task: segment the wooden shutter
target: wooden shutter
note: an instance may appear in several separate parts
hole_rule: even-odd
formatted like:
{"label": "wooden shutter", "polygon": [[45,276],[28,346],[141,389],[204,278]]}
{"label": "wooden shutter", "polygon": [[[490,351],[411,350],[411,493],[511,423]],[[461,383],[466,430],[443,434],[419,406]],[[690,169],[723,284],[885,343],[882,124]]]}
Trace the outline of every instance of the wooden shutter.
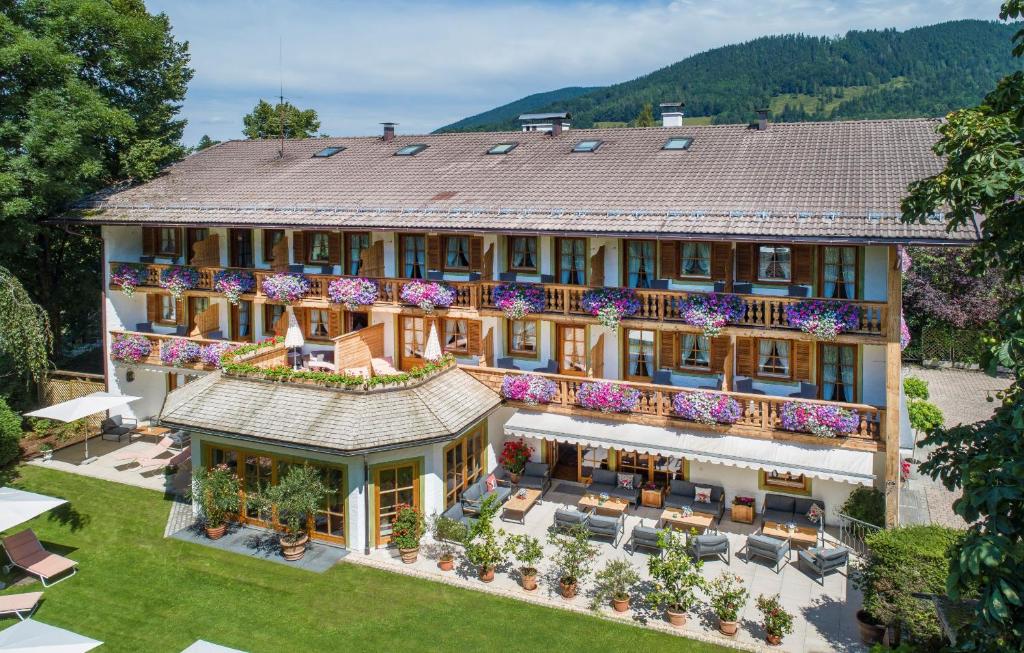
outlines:
{"label": "wooden shutter", "polygon": [[190,264],[197,267],[219,267],[220,262],[219,234],[208,234],[203,240],[195,241],[192,245],[190,255]]}
{"label": "wooden shutter", "polygon": [[299,327],[305,338],[309,338],[311,333],[310,326],[310,309],[299,309],[297,307],[294,311]]}
{"label": "wooden shutter", "polygon": [[292,245],[294,264],[303,264],[306,260],[306,251],[304,233],[296,230],[292,235]]}
{"label": "wooden shutter", "polygon": [[[383,250],[385,241],[379,240],[370,245],[370,247],[364,250],[362,254],[363,258],[363,273],[374,278],[379,278],[384,276],[384,255]],[[396,276],[401,276],[400,271]],[[367,262],[367,256],[369,256],[369,262]]]}
{"label": "wooden shutter", "polygon": [[679,356],[677,349],[678,339],[677,334],[673,332],[665,332],[660,332],[659,368],[664,369],[673,369],[678,366]]}
{"label": "wooden shutter", "polygon": [[598,249],[590,258],[590,281],[589,285],[592,287],[601,287],[605,285],[604,275],[605,255],[605,246],[601,245]]}
{"label": "wooden shutter", "polygon": [[333,338],[342,335],[342,326],[343,322],[342,317],[342,311],[339,309],[330,309],[328,312],[329,317],[328,328],[328,337]]}
{"label": "wooden shutter", "polygon": [[150,293],[146,294],[147,312],[147,320],[151,323],[158,322],[160,317],[160,295]]}
{"label": "wooden shutter", "polygon": [[722,336],[711,338],[709,343],[710,351],[710,370],[717,373],[725,373],[730,341],[729,336]]}
{"label": "wooden shutter", "polygon": [[792,350],[793,380],[812,382],[811,370],[812,364],[812,343],[807,341],[794,341],[792,344]]}
{"label": "wooden shutter", "polygon": [[342,235],[338,232],[331,231],[333,232],[328,232],[328,262],[332,265],[342,265]]}
{"label": "wooden shutter", "polygon": [[757,259],[758,245],[753,243],[738,243],[736,249],[736,279],[739,281],[752,282],[756,281]]}
{"label": "wooden shutter", "polygon": [[187,307],[187,303],[184,298],[176,300],[176,325],[188,325]]}
{"label": "wooden shutter", "polygon": [[756,367],[756,353],[755,338],[739,337],[736,340],[736,374],[744,376],[751,377],[755,375]]}
{"label": "wooden shutter", "polygon": [[286,309],[273,324],[273,332],[275,336],[285,336],[288,328],[288,315]]}
{"label": "wooden shutter", "polygon": [[676,241],[661,241],[659,245],[660,247],[660,266],[661,268],[659,278],[664,279],[671,279],[680,277],[679,256],[679,243]]}
{"label": "wooden shutter", "polygon": [[792,248],[792,281],[796,284],[811,284],[813,280],[812,270],[813,266],[813,246],[807,245],[794,245]]}
{"label": "wooden shutter", "polygon": [[159,229],[155,227],[142,227],[142,254],[145,256],[154,256],[157,254],[159,234]]}
{"label": "wooden shutter", "polygon": [[[482,322],[478,320],[467,320],[467,353],[470,355],[480,355],[482,352]],[[444,337],[444,334],[439,334],[439,337]]]}
{"label": "wooden shutter", "polygon": [[[272,263],[272,269],[276,272],[280,272],[287,271],[289,266],[288,259],[288,242],[286,237],[282,234],[281,239],[273,246],[272,253],[273,260]],[[270,234],[266,230],[264,234]]]}
{"label": "wooden shutter", "polygon": [[435,235],[428,235],[425,240],[426,252],[426,262],[428,270],[438,271],[443,269],[442,264],[442,237]]}
{"label": "wooden shutter", "polygon": [[725,282],[727,289],[731,289],[730,285],[732,278],[732,247],[731,243],[725,242],[715,242],[711,244],[711,275],[713,280]]}
{"label": "wooden shutter", "polygon": [[595,344],[591,349],[590,354],[591,363],[590,372],[590,376],[596,378],[604,378],[604,364],[605,336],[602,332],[598,338]]}
{"label": "wooden shutter", "polygon": [[491,326],[483,338],[480,365],[485,366],[489,366],[494,364],[494,330]]}
{"label": "wooden shutter", "polygon": [[493,280],[494,260],[493,262],[494,250],[494,245],[492,242],[487,248],[483,255],[482,268],[480,271],[481,276],[481,280],[488,281]]}
{"label": "wooden shutter", "polygon": [[483,237],[469,237],[469,255],[470,269],[471,271],[480,272],[483,266]]}

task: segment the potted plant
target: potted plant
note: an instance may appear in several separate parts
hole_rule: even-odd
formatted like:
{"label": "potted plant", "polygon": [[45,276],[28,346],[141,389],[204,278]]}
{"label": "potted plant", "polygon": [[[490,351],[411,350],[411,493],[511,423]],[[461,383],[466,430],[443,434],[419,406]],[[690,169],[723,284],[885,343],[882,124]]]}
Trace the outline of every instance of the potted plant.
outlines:
{"label": "potted plant", "polygon": [[419,511],[407,504],[400,504],[397,508],[397,512],[392,524],[392,532],[391,541],[399,550],[402,561],[406,564],[415,563],[418,557],[419,545],[425,526],[425,520]]}
{"label": "potted plant", "polygon": [[304,555],[309,538],[307,527],[310,518],[322,505],[325,497],[334,490],[325,485],[318,470],[307,465],[297,465],[289,468],[284,477],[277,484],[263,489],[255,494],[248,501],[251,506],[269,521],[275,514],[278,522],[284,531],[279,540],[283,557],[290,561],[301,559]]}
{"label": "potted plant", "polygon": [[598,551],[589,541],[589,531],[585,526],[577,525],[566,534],[556,533],[549,533],[549,542],[556,547],[554,562],[557,569],[562,597],[569,600],[575,597],[579,585],[591,571],[590,566]]}
{"label": "potted plant", "polygon": [[162,270],[159,279],[159,285],[170,293],[174,300],[178,301],[186,291],[195,288],[199,282],[199,273],[195,268],[188,266],[172,266]]}
{"label": "potted plant", "polygon": [[785,308],[786,321],[791,325],[824,340],[833,340],[841,333],[855,329],[859,326],[860,310],[856,305],[844,301],[824,300],[813,299],[792,303]]}
{"label": "potted plant", "polygon": [[640,391],[630,386],[608,382],[598,381],[596,382],[585,382],[581,384],[577,393],[577,401],[582,407],[606,413],[620,412],[625,413],[634,411],[638,408],[641,397]]}
{"label": "potted plant", "polygon": [[486,583],[493,582],[496,568],[505,561],[505,549],[500,542],[500,536],[504,536],[504,531],[495,531],[493,524],[494,518],[500,507],[493,495],[485,498],[481,504],[477,520],[470,530],[469,540],[465,545],[466,558],[473,564],[478,567],[480,580]]}
{"label": "potted plant", "polygon": [[43,461],[51,461],[53,454],[53,448],[52,444],[48,443],[43,443],[39,448],[40,453]]}
{"label": "potted plant", "polygon": [[757,609],[762,613],[763,625],[766,632],[766,641],[772,645],[780,644],[784,636],[793,632],[793,617],[780,605],[779,594],[768,597],[760,594],[756,600]]}
{"label": "potted plant", "polygon": [[240,483],[235,471],[222,463],[211,468],[201,468],[194,471],[192,486],[190,492],[192,498],[199,506],[204,517],[206,534],[209,539],[216,540],[225,534],[229,517],[240,512]]}
{"label": "potted plant", "polygon": [[290,304],[303,298],[311,289],[311,281],[301,273],[276,273],[264,278],[261,285],[262,291],[269,299],[283,303]]}
{"label": "potted plant", "polygon": [[542,557],[543,553],[540,541],[536,538],[526,535],[513,535],[508,537],[507,543],[508,551],[521,565],[520,570],[522,582],[522,586],[525,591],[534,591],[537,587],[537,577],[538,573],[536,565]]}
{"label": "potted plant", "polygon": [[406,303],[416,305],[427,313],[432,313],[437,307],[446,308],[452,304],[456,298],[455,290],[446,284],[433,282],[415,281],[410,281],[403,286],[399,294],[401,300]]}
{"label": "potted plant", "polygon": [[746,311],[746,305],[743,299],[737,295],[729,294],[721,294],[713,292],[707,295],[694,295],[680,302],[680,314],[683,321],[693,326],[701,327],[705,337],[715,337],[720,334],[722,327],[731,322],[736,322],[742,319]]}
{"label": "potted plant", "polygon": [[650,556],[647,567],[654,582],[654,590],[648,594],[648,601],[657,606],[664,606],[669,621],[673,626],[682,627],[686,622],[686,612],[693,608],[697,600],[695,592],[699,589],[704,590],[707,584],[701,573],[703,561],[691,559],[685,545],[684,535],[671,530],[664,530],[659,533],[658,542],[662,550],[662,556]]}
{"label": "potted plant", "polygon": [[596,588],[591,606],[593,610],[606,601],[610,600],[615,612],[624,612],[629,609],[630,591],[640,580],[639,574],[628,561],[620,559],[608,561],[605,567],[596,574],[595,579]]}
{"label": "potted plant", "polygon": [[843,437],[853,433],[859,428],[860,418],[857,410],[847,409],[832,405],[820,404],[810,404],[798,401],[788,401],[778,410],[782,428],[786,430],[808,432],[818,437],[827,438]]}
{"label": "potted plant", "polygon": [[509,473],[512,483],[518,483],[526,465],[531,459],[533,452],[532,448],[521,439],[519,440],[510,440],[505,442],[499,458],[499,461]]}
{"label": "potted plant", "polygon": [[328,296],[331,302],[343,305],[347,309],[351,311],[363,306],[373,305],[377,300],[379,295],[379,286],[376,281],[364,278],[343,278],[332,280],[328,285]]}
{"label": "potted plant", "polygon": [[138,363],[151,354],[153,345],[152,341],[143,335],[139,334],[115,334],[112,339],[110,351],[110,356],[112,360],[132,363]]}
{"label": "potted plant", "polygon": [[735,399],[727,395],[709,392],[680,392],[675,395],[672,401],[673,411],[685,420],[710,425],[728,425],[736,423],[742,415],[743,411],[741,404]]}
{"label": "potted plant", "polygon": [[744,588],[742,578],[735,574],[724,571],[721,575],[712,581],[709,586],[710,601],[712,608],[720,620],[719,631],[726,635],[735,635],[738,629],[738,616],[750,593]]}
{"label": "potted plant", "polygon": [[438,561],[438,567],[443,571],[451,571],[454,566],[454,542],[464,542],[466,535],[466,528],[462,523],[442,515],[435,515],[431,524],[431,532],[440,549],[440,555]]}
{"label": "potted plant", "polygon": [[602,325],[615,330],[623,318],[631,316],[640,310],[641,303],[636,291],[630,288],[605,288],[588,289],[582,296],[580,304],[581,308],[595,316]]}
{"label": "potted plant", "polygon": [[496,285],[492,292],[492,299],[495,306],[503,311],[508,319],[521,319],[530,314],[544,311],[546,302],[544,289],[539,286],[514,282]]}
{"label": "potted plant", "polygon": [[135,291],[136,287],[144,283],[148,277],[148,268],[142,264],[122,263],[114,269],[110,276],[111,283],[120,286],[123,294],[128,297],[132,297]]}
{"label": "potted plant", "polygon": [[255,287],[255,280],[254,276],[251,272],[243,270],[220,270],[214,273],[213,282],[213,286],[215,291],[223,293],[232,305],[238,305],[242,294],[252,292]]}
{"label": "potted plant", "polygon": [[514,401],[520,401],[530,405],[548,404],[554,397],[557,391],[557,386],[553,381],[535,374],[507,374],[503,379],[501,391],[503,398]]}
{"label": "potted plant", "polygon": [[755,497],[736,495],[733,499],[731,507],[731,518],[733,522],[752,524],[755,514]]}

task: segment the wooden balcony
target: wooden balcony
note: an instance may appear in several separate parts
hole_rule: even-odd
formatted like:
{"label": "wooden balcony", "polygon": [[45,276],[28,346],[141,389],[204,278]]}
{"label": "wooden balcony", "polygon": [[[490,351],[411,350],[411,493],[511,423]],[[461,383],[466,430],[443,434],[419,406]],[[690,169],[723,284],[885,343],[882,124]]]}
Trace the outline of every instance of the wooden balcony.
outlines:
{"label": "wooden balcony", "polygon": [[[672,412],[672,399],[676,394],[692,389],[643,383],[616,381],[612,382],[637,389],[642,397],[636,410],[630,413],[603,413],[578,406],[577,395],[582,383],[603,380],[553,374],[538,374],[556,383],[557,391],[550,404],[527,407],[530,409],[667,427],[687,427],[699,430],[766,439],[775,439],[864,450],[879,451],[884,449],[883,425],[885,411],[870,405],[856,404],[707,390],[699,391],[730,396],[739,402],[743,411],[738,421],[731,425],[709,425],[687,422]],[[832,405],[859,412],[860,420],[857,430],[848,436],[834,439],[817,437],[809,434],[784,430],[781,426],[780,409],[787,402]],[[531,372],[474,366],[459,366],[464,370],[495,391],[500,393],[504,376],[511,374],[526,374]],[[513,405],[528,406],[510,400]]]}
{"label": "wooden balcony", "polygon": [[[111,330],[111,335],[140,335],[150,340],[152,347],[150,354],[137,364],[141,364],[168,367],[160,358],[161,344],[176,340],[189,340],[200,345],[215,344],[243,345],[244,343],[195,337],[187,337],[144,332]],[[213,371],[216,367],[204,364],[201,360],[190,364],[174,366],[180,368]]]}

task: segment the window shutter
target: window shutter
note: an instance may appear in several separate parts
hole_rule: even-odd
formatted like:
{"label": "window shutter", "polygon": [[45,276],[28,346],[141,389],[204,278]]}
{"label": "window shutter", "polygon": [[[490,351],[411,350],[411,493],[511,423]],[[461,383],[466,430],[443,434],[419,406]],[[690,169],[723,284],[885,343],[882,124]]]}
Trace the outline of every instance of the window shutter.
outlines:
{"label": "window shutter", "polygon": [[756,280],[757,258],[757,245],[753,243],[738,243],[736,250],[736,279],[740,281],[752,282]]}
{"label": "window shutter", "polygon": [[725,371],[730,339],[727,335],[710,339],[709,345],[710,349],[710,370],[717,373],[724,373]]}
{"label": "window shutter", "polygon": [[273,332],[275,336],[280,336],[282,337],[286,335],[288,324],[288,320],[287,311],[284,311],[279,317],[273,325]]}
{"label": "window shutter", "polygon": [[471,271],[480,272],[483,266],[483,237],[469,237],[469,253],[470,269]]}
{"label": "window shutter", "polygon": [[756,364],[755,351],[756,353],[755,341],[753,338],[739,337],[736,340],[736,373],[743,376],[751,377],[755,375]]}
{"label": "window shutter", "polygon": [[155,256],[157,253],[159,232],[158,228],[152,227],[142,227],[142,254],[145,256]]}
{"label": "window shutter", "polygon": [[342,237],[340,233],[336,232],[328,232],[328,262],[332,265],[342,265]]}
{"label": "window shutter", "polygon": [[[378,240],[362,253],[364,257],[370,255],[370,264],[364,262],[364,273],[370,277],[379,278],[384,276],[384,256],[383,251],[384,245],[384,241]],[[398,276],[401,276],[399,272]]]}
{"label": "window shutter", "polygon": [[304,264],[306,257],[305,240],[303,232],[295,230],[292,235],[292,241],[293,257],[295,264]]}
{"label": "window shutter", "polygon": [[150,323],[154,323],[159,320],[160,312],[160,295],[149,293],[146,294],[147,310],[147,319]]}
{"label": "window shutter", "polygon": [[487,249],[483,256],[482,267],[480,271],[481,277],[482,280],[487,281],[493,280],[493,275],[494,263],[493,259],[494,255],[494,245],[492,242],[487,248]]}
{"label": "window shutter", "polygon": [[604,367],[605,335],[601,333],[590,352],[591,365],[590,376],[596,378],[604,378]]}
{"label": "window shutter", "polygon": [[328,330],[328,337],[333,338],[342,335],[342,311],[339,309],[331,309],[328,313],[329,317]]}
{"label": "window shutter", "polygon": [[794,284],[811,284],[813,280],[812,270],[813,262],[813,247],[808,245],[796,245],[792,247],[792,279]]}
{"label": "window shutter", "polygon": [[186,300],[183,298],[176,301],[176,306],[175,310],[176,314],[176,325],[185,325],[188,323],[186,307]]}
{"label": "window shutter", "polygon": [[660,332],[660,341],[659,368],[664,369],[672,369],[678,366],[679,358],[677,350],[677,345],[678,341],[677,334],[673,332],[665,332]]}
{"label": "window shutter", "polygon": [[726,282],[728,288],[732,278],[732,248],[731,243],[725,242],[714,242],[711,246],[711,275],[713,280],[722,281]]}
{"label": "window shutter", "polygon": [[592,287],[601,287],[605,285],[604,276],[605,246],[601,245],[598,249],[590,258],[590,281],[589,285]]}
{"label": "window shutter", "polygon": [[680,277],[679,258],[679,243],[675,241],[661,241],[659,245],[660,247],[660,266],[661,268],[659,278],[664,279],[672,279]]}
{"label": "window shutter", "polygon": [[442,269],[442,240],[440,236],[433,235],[433,236],[428,235],[425,240],[426,248],[426,261],[428,270],[438,271]]}
{"label": "window shutter", "polygon": [[[482,322],[478,320],[467,320],[467,350],[469,355],[480,355],[482,352]],[[439,333],[439,337],[444,338],[443,334]]]}
{"label": "window shutter", "polygon": [[794,380],[806,381],[810,382],[812,379],[811,373],[812,361],[812,343],[807,341],[794,341],[792,346],[793,354],[793,376]]}

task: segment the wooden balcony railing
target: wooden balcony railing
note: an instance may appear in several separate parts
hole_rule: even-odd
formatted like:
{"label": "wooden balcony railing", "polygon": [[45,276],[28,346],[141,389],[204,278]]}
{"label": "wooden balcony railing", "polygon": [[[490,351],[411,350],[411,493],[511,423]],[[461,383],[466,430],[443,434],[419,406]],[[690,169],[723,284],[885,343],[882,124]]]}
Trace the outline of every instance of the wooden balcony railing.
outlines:
{"label": "wooden balcony railing", "polygon": [[[866,449],[877,450],[883,446],[882,426],[884,422],[884,410],[868,405],[707,390],[699,391],[730,396],[738,401],[742,410],[740,418],[735,424],[710,426],[688,422],[673,413],[672,400],[676,394],[694,389],[634,382],[616,381],[611,382],[634,388],[640,392],[641,397],[638,407],[630,413],[606,414],[580,407],[576,399],[582,383],[604,380],[545,373],[536,373],[556,383],[557,392],[551,402],[536,409],[632,421],[654,425],[673,426],[689,425],[701,430],[711,430],[733,435],[785,439]],[[857,411],[860,421],[855,432],[843,438],[830,439],[782,429],[780,413],[782,405],[789,402],[812,404],[825,404]],[[531,372],[476,366],[459,366],[499,394],[504,377],[510,374],[527,374]]]}
{"label": "wooden balcony railing", "polygon": [[[241,345],[246,343],[218,340],[214,340],[196,337],[186,337],[144,332],[116,330],[110,330],[111,336],[122,335],[139,335],[149,339],[152,345],[150,354],[138,363],[161,366],[167,366],[160,358],[161,344],[176,340],[189,340],[200,345],[217,343],[233,345]],[[210,370],[216,369],[200,361],[180,366],[191,369]]]}

